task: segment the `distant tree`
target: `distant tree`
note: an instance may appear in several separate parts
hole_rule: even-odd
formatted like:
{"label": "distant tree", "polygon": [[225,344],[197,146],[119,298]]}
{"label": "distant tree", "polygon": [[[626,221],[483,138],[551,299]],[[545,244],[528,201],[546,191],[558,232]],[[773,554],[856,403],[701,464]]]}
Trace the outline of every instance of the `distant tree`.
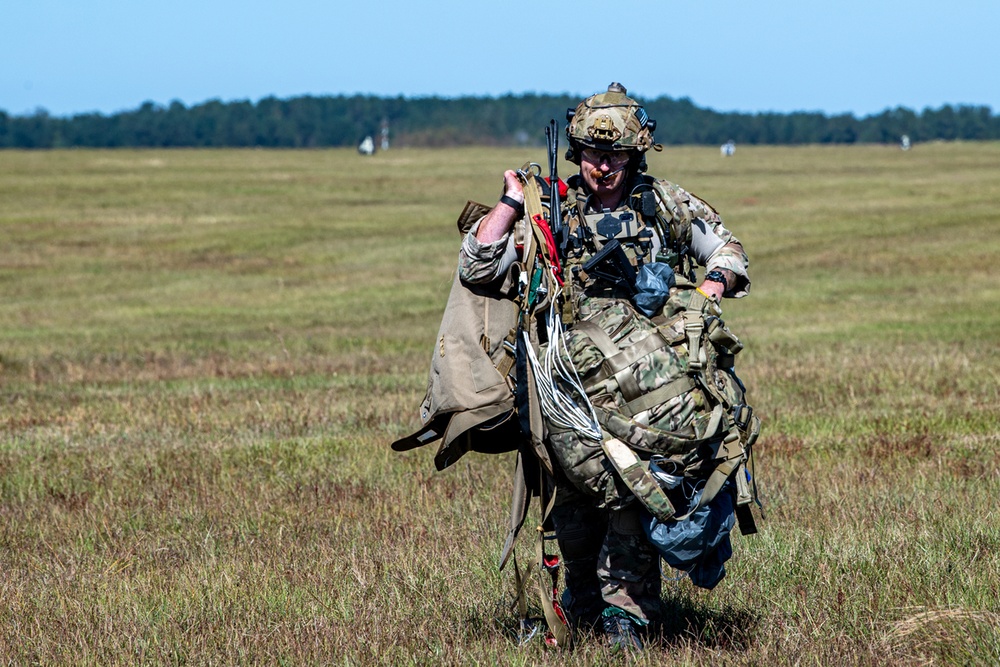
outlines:
{"label": "distant tree", "polygon": [[[566,108],[574,108],[578,100],[567,95],[507,95],[496,97],[442,97],[304,96],[284,100],[269,96],[255,103],[245,99],[225,103],[216,98],[190,107],[176,100],[165,107],[148,100],[135,109],[108,116],[92,113],[56,119],[42,109],[26,116],[12,116],[0,111],[0,147],[43,148],[66,146],[97,147],[197,147],[248,146],[305,148],[329,146],[355,146],[364,136],[377,134],[383,122],[388,122],[394,146],[539,145],[544,142],[542,129],[551,117],[564,124]],[[1000,117],[984,106],[926,108],[919,114],[901,107],[859,119],[850,114],[829,116],[816,112],[772,113],[727,113],[697,107],[690,99],[662,97],[642,100],[650,117],[657,121],[656,138],[661,144],[720,144],[730,139],[746,144],[856,143],[861,142],[897,143],[904,133],[916,141],[935,139],[1000,139]]]}

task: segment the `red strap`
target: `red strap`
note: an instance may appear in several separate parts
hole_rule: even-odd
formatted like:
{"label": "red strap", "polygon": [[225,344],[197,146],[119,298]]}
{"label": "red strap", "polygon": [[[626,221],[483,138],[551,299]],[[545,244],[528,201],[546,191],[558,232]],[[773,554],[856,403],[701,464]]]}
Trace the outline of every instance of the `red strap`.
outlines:
{"label": "red strap", "polygon": [[[557,189],[560,200],[565,199],[568,195],[568,185],[561,179],[557,179]],[[544,177],[545,182],[551,187],[551,181],[550,177]]]}
{"label": "red strap", "polygon": [[556,248],[554,237],[548,224],[542,214],[535,214],[532,219],[534,224],[536,224],[542,232],[546,242],[546,255],[554,267],[556,279],[560,286],[563,284],[561,266]]}

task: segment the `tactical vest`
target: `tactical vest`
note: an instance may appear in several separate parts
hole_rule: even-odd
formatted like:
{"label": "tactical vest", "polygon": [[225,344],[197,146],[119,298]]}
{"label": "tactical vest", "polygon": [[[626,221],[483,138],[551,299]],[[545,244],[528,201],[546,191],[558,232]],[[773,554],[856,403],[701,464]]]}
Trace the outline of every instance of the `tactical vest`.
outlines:
{"label": "tactical vest", "polygon": [[623,205],[613,211],[595,211],[589,204],[589,199],[577,174],[569,180],[570,191],[566,204],[570,237],[565,259],[566,272],[572,276],[575,288],[594,288],[591,278],[579,269],[592,256],[613,239],[619,242],[629,260],[636,268],[653,261],[665,263],[678,275],[689,280],[694,280],[693,264],[688,254],[693,216],[683,191],[673,183],[639,175],[626,185],[627,195]]}

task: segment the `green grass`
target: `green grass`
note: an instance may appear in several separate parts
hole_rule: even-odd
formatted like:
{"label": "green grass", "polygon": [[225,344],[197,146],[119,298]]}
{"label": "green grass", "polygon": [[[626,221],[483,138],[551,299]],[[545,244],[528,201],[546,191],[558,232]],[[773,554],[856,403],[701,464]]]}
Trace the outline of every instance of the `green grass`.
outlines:
{"label": "green grass", "polygon": [[[415,428],[432,346],[458,254],[455,219],[468,198],[491,203],[499,194],[502,169],[545,158],[540,151],[465,149],[390,151],[366,159],[351,151],[0,151],[0,662],[12,664],[616,664],[597,639],[584,640],[571,655],[513,642],[512,574],[497,571],[513,463],[508,456],[469,455],[444,473],[435,473],[429,449],[394,455],[387,443]],[[893,147],[743,147],[729,160],[710,148],[670,148],[650,156],[650,173],[673,179],[712,202],[749,250],[754,284],[749,298],[725,304],[726,320],[747,345],[737,364],[765,424],[755,457],[768,516],[756,537],[737,537],[728,577],[710,594],[681,581],[665,586],[669,632],[635,663],[755,665],[996,664],[1000,656],[1000,539],[995,504],[1000,492],[1000,277],[993,266],[1000,255],[1000,143],[937,143],[902,152]]]}

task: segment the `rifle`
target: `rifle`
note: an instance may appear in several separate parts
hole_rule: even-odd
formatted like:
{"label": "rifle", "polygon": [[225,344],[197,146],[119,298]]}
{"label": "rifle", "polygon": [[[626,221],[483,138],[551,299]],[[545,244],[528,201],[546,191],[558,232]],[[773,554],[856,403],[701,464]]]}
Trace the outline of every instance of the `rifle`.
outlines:
{"label": "rifle", "polygon": [[582,269],[587,275],[601,278],[611,283],[616,287],[622,287],[626,289],[630,296],[635,296],[637,292],[636,283],[637,273],[617,239],[611,239],[604,245],[602,249],[583,264]]}
{"label": "rifle", "polygon": [[550,227],[557,245],[559,256],[561,260],[565,259],[568,240],[568,230],[562,219],[558,176],[557,172],[558,150],[558,122],[552,118],[545,130],[548,153],[549,173],[549,197]]}

